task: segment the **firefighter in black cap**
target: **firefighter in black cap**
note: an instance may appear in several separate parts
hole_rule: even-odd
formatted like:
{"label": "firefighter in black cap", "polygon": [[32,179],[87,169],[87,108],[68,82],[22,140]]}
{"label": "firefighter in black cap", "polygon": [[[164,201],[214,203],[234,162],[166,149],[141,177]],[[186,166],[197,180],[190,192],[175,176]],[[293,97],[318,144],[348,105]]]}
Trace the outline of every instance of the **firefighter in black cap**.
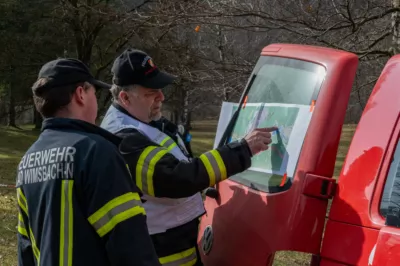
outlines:
{"label": "firefighter in black cap", "polygon": [[192,158],[186,148],[184,142],[171,125],[167,128],[161,117],[161,109],[164,98],[162,89],[173,82],[175,77],[159,70],[149,55],[141,51],[128,49],[115,60],[112,70],[114,74],[112,92],[114,101],[107,112],[101,126],[113,133],[124,138],[119,148],[129,166],[131,172],[136,174],[136,184],[144,193],[143,197],[146,201],[143,205],[147,213],[148,228],[161,264],[166,265],[201,265],[197,244],[197,240],[199,217],[205,213],[200,191],[250,167],[252,155],[267,149],[271,141],[271,132],[277,128],[256,129],[242,140],[205,153],[197,158]]}
{"label": "firefighter in black cap", "polygon": [[18,167],[17,194],[19,208],[18,229],[18,260],[20,266],[47,265],[58,265],[62,266],[83,265],[109,266],[114,265],[138,265],[151,266],[160,264],[147,229],[145,208],[143,208],[139,192],[117,148],[120,142],[119,138],[94,125],[97,114],[97,102],[95,90],[102,88],[108,89],[110,86],[93,78],[88,69],[82,62],[72,59],[59,59],[46,63],[40,71],[38,79],[33,86],[34,102],[36,109],[45,117],[42,127],[42,131],[38,139],[29,149],[23,157]]}

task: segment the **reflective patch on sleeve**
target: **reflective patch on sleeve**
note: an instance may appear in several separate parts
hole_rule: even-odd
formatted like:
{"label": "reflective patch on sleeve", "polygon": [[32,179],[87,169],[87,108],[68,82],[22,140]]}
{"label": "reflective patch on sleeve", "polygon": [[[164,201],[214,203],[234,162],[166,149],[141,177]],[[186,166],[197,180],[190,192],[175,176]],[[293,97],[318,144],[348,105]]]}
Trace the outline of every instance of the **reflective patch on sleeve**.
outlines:
{"label": "reflective patch on sleeve", "polygon": [[27,238],[29,238],[25,225],[23,219],[22,215],[19,211],[18,218],[18,231],[19,233]]}
{"label": "reflective patch on sleeve", "polygon": [[89,217],[88,220],[92,225],[95,229],[101,238],[102,237],[112,230],[115,226],[124,221],[128,219],[137,215],[145,215],[145,211],[141,204],[140,195],[136,193],[129,192],[112,200],[107,203],[101,208]]}
{"label": "reflective patch on sleeve", "polygon": [[159,258],[160,263],[164,266],[191,266],[195,265],[197,261],[197,257],[195,248],[193,246],[193,248],[186,250],[182,252],[171,255],[165,257]]}
{"label": "reflective patch on sleeve", "polygon": [[25,213],[29,218],[28,213],[28,207],[27,203],[26,198],[23,193],[21,189],[22,188],[17,188],[17,198],[18,204],[20,207]]}
{"label": "reflective patch on sleeve", "polygon": [[168,136],[164,138],[163,141],[161,141],[160,145],[164,147],[169,151],[171,151],[173,148],[177,146],[177,145],[173,139]]}
{"label": "reflective patch on sleeve", "polygon": [[137,163],[136,172],[136,181],[138,187],[145,193],[152,196],[155,196],[154,192],[153,179],[154,172],[156,163],[166,154],[168,153],[168,150],[166,149],[154,146],[148,146],[142,153]]}
{"label": "reflective patch on sleeve", "polygon": [[226,179],[227,178],[227,174],[226,167],[222,159],[222,158],[217,150],[212,150],[212,151],[204,153],[199,157],[205,167],[209,177],[209,187],[213,186],[217,183]]}
{"label": "reflective patch on sleeve", "polygon": [[[40,265],[40,251],[38,247],[37,246],[35,238],[31,229],[29,225],[25,225],[23,218],[21,213],[19,213],[18,220],[18,232],[22,235],[28,237],[28,230],[29,232],[29,238],[31,242],[34,255],[37,261],[37,265]],[[28,211],[28,207],[26,198],[21,188],[17,188],[17,198],[18,204],[21,210],[25,213],[29,220]]]}
{"label": "reflective patch on sleeve", "polygon": [[32,231],[30,227],[29,226],[30,238],[32,245],[32,249],[35,257],[37,261],[37,264],[35,265],[40,265],[40,251],[37,246],[35,238]]}

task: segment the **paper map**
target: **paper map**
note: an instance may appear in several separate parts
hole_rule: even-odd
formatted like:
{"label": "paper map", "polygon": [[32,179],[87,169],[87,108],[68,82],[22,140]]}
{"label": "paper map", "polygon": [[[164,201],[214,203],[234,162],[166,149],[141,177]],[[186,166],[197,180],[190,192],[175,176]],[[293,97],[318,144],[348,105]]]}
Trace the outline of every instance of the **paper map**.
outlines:
{"label": "paper map", "polygon": [[[290,176],[293,175],[304,139],[311,117],[310,106],[289,104],[268,104],[260,103],[258,104],[247,104],[245,108],[240,111],[238,119],[232,132],[232,141],[241,139],[254,129],[257,128],[271,127],[275,126],[279,129],[272,133],[272,142],[269,149],[254,156],[253,155],[251,170],[264,172],[282,175],[286,173]],[[238,104],[224,103],[221,113],[218,130],[222,130],[222,128],[226,123],[221,116],[230,117],[226,120],[229,120],[238,107]],[[217,132],[217,137],[222,136],[223,130],[221,134]],[[226,108],[228,104],[231,108]]]}

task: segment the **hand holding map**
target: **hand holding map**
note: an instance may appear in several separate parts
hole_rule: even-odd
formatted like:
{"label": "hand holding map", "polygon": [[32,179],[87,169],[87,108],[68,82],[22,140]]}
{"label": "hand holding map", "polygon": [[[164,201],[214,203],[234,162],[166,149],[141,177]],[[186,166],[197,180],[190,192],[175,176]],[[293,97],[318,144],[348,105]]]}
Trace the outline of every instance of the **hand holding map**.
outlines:
{"label": "hand holding map", "polygon": [[249,147],[252,154],[253,155],[254,155],[260,152],[267,150],[269,146],[268,145],[272,142],[271,137],[271,133],[269,132],[272,132],[278,129],[277,127],[268,127],[266,128],[258,128],[253,130],[247,135],[244,138],[248,144]]}

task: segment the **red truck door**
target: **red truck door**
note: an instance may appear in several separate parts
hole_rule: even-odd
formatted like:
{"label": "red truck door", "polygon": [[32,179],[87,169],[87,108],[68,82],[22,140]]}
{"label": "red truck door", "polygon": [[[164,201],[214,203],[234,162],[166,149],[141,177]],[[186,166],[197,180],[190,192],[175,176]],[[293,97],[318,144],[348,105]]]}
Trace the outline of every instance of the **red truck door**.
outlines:
{"label": "red truck door", "polygon": [[358,265],[380,266],[391,265],[400,265],[400,142],[400,124],[399,120],[400,106],[400,90],[399,86],[400,68],[400,56],[394,56],[387,63],[372,92],[358,125],[345,160],[339,180],[337,191],[333,201],[326,227],[321,254],[321,266]]}
{"label": "red truck door", "polygon": [[358,59],[356,55],[342,51],[319,47],[285,44],[273,44],[264,48],[242,96],[239,115],[229,136],[233,139],[241,138],[250,128],[277,125],[280,131],[273,136],[274,141],[268,151],[253,157],[252,168],[225,181],[216,186],[219,195],[206,198],[205,203],[207,214],[202,217],[198,242],[204,265],[232,266],[237,265],[271,265],[275,251],[288,250],[319,254],[328,201],[334,190],[333,172],[340,135],[351,89],[358,63]]}

